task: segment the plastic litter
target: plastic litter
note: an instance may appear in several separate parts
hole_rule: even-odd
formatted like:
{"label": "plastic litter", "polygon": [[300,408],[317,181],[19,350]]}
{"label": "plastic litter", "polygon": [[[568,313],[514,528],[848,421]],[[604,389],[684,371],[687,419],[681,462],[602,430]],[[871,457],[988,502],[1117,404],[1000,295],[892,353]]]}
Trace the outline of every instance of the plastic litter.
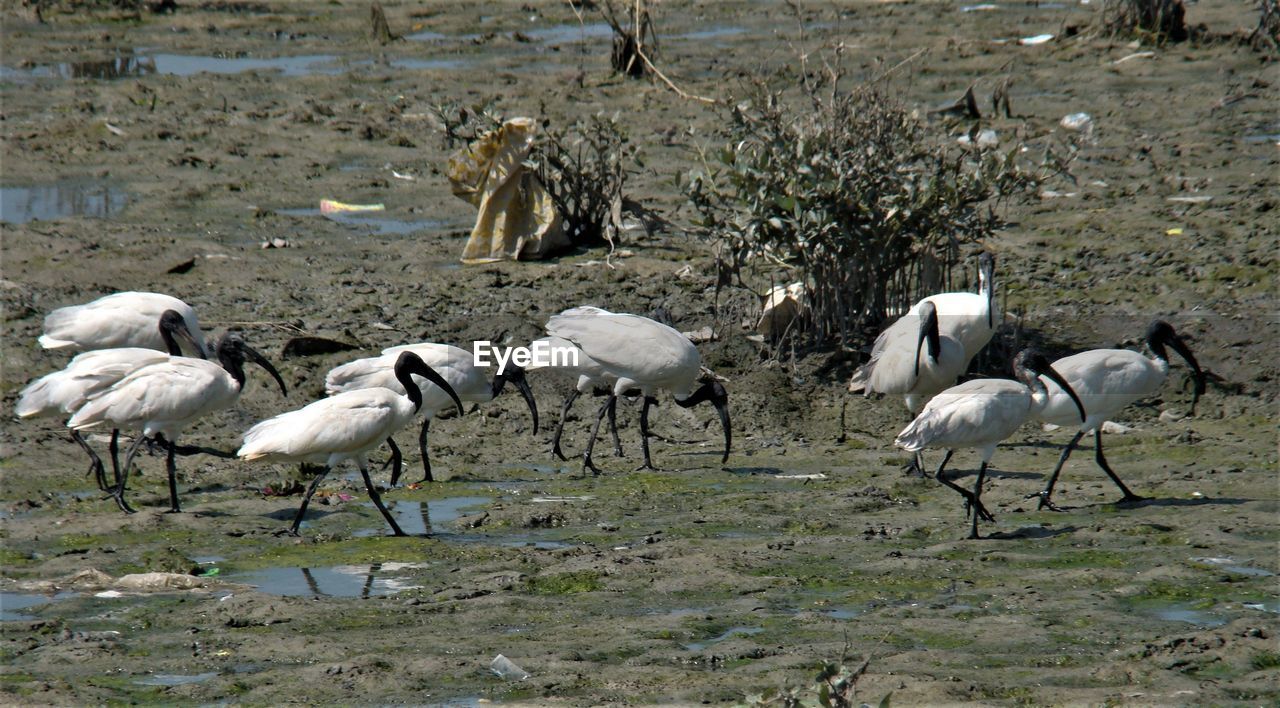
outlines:
{"label": "plastic litter", "polygon": [[1177,235],[1182,235],[1184,232],[1183,228],[1179,227],[1174,227],[1166,230],[1166,235],[1176,236]]}
{"label": "plastic litter", "polygon": [[797,282],[790,285],[775,287],[766,297],[756,329],[762,335],[767,338],[781,337],[796,318],[803,317],[807,310],[807,289],[803,282]]}
{"label": "plastic litter", "polygon": [[1092,117],[1088,113],[1081,112],[1077,113],[1069,114],[1061,118],[1060,125],[1069,130],[1085,132],[1091,130],[1093,125]]}
{"label": "plastic litter", "polygon": [[354,213],[384,211],[386,206],[380,203],[376,204],[350,204],[328,199],[321,199],[319,207],[321,214]]}
{"label": "plastic litter", "polygon": [[966,6],[960,8],[962,13],[990,11],[994,11],[999,9],[997,5],[991,4],[979,4]]}
{"label": "plastic litter", "polygon": [[1018,40],[1018,44],[1025,46],[1032,46],[1046,43],[1052,40],[1055,35],[1051,34],[1042,34],[1034,36],[1026,37]]}
{"label": "plastic litter", "polygon": [[538,259],[569,245],[569,240],[563,229],[561,216],[550,195],[534,173],[526,168],[524,161],[533,145],[536,123],[532,118],[515,118],[505,122],[501,127],[481,137],[449,158],[447,172],[453,194],[478,207],[477,219],[462,253],[463,263],[482,263],[508,259]]}
{"label": "plastic litter", "polygon": [[989,129],[982,129],[976,135],[976,139],[967,134],[961,136],[956,140],[960,144],[975,144],[980,147],[995,147],[1000,143],[996,131]]}
{"label": "plastic litter", "polygon": [[511,680],[522,681],[529,678],[530,674],[517,665],[502,654],[498,654],[492,661],[490,665],[490,670],[504,680]]}
{"label": "plastic litter", "polygon": [[1214,198],[1209,195],[1200,195],[1196,196],[1184,196],[1168,197],[1167,201],[1172,202],[1193,204],[1206,203],[1212,200]]}

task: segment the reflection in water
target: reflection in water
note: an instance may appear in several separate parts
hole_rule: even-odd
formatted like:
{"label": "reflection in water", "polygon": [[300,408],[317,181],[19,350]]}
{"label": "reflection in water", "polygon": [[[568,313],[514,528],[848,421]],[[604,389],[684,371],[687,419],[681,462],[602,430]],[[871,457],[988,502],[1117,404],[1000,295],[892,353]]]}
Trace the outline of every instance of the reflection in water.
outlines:
{"label": "reflection in water", "polygon": [[49,220],[69,216],[82,216],[96,218],[108,217],[122,210],[128,200],[122,190],[102,182],[82,180],[65,180],[50,184],[0,187],[0,221],[16,224],[22,224],[35,220]]}
{"label": "reflection in water", "polygon": [[368,598],[393,594],[401,591],[418,587],[395,576],[402,571],[421,568],[426,564],[387,562],[368,565],[351,565],[326,568],[288,567],[271,568],[228,578],[236,582],[257,586],[261,592],[283,596]]}

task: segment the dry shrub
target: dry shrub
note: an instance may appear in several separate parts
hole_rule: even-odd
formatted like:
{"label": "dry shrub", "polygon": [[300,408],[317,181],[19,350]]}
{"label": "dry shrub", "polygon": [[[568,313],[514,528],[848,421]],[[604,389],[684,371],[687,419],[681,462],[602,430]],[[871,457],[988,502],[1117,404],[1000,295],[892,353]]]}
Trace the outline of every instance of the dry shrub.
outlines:
{"label": "dry shrub", "polygon": [[998,149],[957,146],[951,138],[935,137],[925,123],[905,107],[886,80],[843,86],[836,70],[821,79],[784,69],[772,78],[753,81],[737,104],[722,111],[724,147],[702,155],[702,166],[683,176],[688,198],[699,215],[695,228],[718,245],[718,253],[739,283],[758,294],[771,284],[803,280],[809,288],[810,311],[805,333],[812,344],[851,343],[864,328],[875,328],[890,311],[901,311],[924,294],[945,286],[963,246],[987,237],[1002,223],[992,208],[996,199],[1027,189],[1037,179],[1019,169],[1013,160],[1021,145]]}
{"label": "dry shrub", "polygon": [[566,129],[559,129],[544,121],[543,132],[531,156],[539,175],[564,219],[565,232],[576,246],[589,246],[604,243],[614,244],[622,226],[623,191],[628,173],[637,160],[637,148],[628,139],[616,116],[598,114],[576,121]]}
{"label": "dry shrub", "polygon": [[1185,8],[1182,0],[1107,0],[1103,7],[1104,28],[1113,36],[1138,36],[1157,43],[1169,41],[1180,42],[1190,37],[1185,21]]}
{"label": "dry shrub", "polygon": [[1255,49],[1260,50],[1280,51],[1280,0],[1259,0],[1259,24],[1248,37],[1248,42]]}
{"label": "dry shrub", "polygon": [[613,31],[611,65],[615,72],[634,78],[643,78],[649,72],[649,62],[655,55],[658,47],[657,36],[646,2],[640,0],[634,3],[626,16],[626,27],[619,21],[611,2],[606,2],[602,9],[603,15]]}

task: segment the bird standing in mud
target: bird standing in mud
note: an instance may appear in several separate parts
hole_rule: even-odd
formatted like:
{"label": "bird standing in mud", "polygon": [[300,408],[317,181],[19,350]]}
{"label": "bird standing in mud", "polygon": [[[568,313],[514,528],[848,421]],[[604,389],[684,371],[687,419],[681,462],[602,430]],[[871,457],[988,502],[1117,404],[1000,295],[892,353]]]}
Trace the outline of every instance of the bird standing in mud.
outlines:
{"label": "bird standing in mud", "polygon": [[[934,476],[937,480],[960,494],[966,501],[966,512],[972,515],[971,539],[977,539],[979,520],[995,521],[980,500],[988,464],[1000,442],[1012,435],[1021,425],[1049,405],[1049,393],[1040,375],[1056,382],[1076,406],[1079,421],[1085,421],[1085,409],[1071,387],[1040,352],[1028,349],[1019,353],[1012,368],[1017,381],[1002,379],[975,379],[942,391],[927,404],[924,409],[895,439],[895,445],[912,452],[931,447],[946,448],[946,453]],[[943,475],[955,449],[976,448],[981,452],[981,465],[972,493]]]}
{"label": "bird standing in mud", "polygon": [[[519,390],[531,413],[534,435],[538,429],[538,415],[536,403],[525,377],[523,369],[510,363],[490,381],[484,368],[476,366],[473,353],[451,345],[432,343],[417,343],[383,349],[381,356],[361,359],[336,367],[327,373],[325,389],[328,395],[370,388],[387,388],[403,396],[406,392],[394,371],[402,352],[413,352],[428,366],[449,383],[457,398],[468,402],[487,403],[498,397],[508,381]],[[427,446],[428,429],[433,417],[442,409],[449,406],[451,397],[432,380],[420,378],[416,380],[422,394],[421,411],[425,417],[418,439],[424,472],[423,482],[433,481]],[[392,451],[393,471],[390,483],[394,487],[400,475],[402,455],[393,439],[388,435],[387,442]]]}
{"label": "bird standing in mud", "polygon": [[[48,374],[29,385],[21,391],[16,411],[20,418],[48,417],[74,414],[92,396],[113,385],[138,368],[182,356],[179,339],[186,342],[204,359],[204,347],[194,337],[181,313],[166,309],[159,318],[158,333],[168,353],[138,346],[94,350],[79,354],[62,370]],[[77,430],[71,429],[71,437],[91,458],[90,470],[102,492],[109,489],[102,460]],[[118,442],[118,428],[112,432],[110,449],[117,485],[120,473],[116,453]]]}
{"label": "bird standing in mud", "polygon": [[244,362],[249,359],[261,366],[275,379],[283,395],[287,393],[285,383],[271,363],[248,345],[237,332],[225,334],[216,349],[219,363],[186,357],[173,357],[137,368],[119,381],[93,395],[67,422],[73,430],[84,430],[107,422],[120,429],[139,429],[139,434],[128,450],[113,496],[122,510],[129,513],[133,512],[124,497],[129,470],[140,444],[147,438],[154,438],[166,448],[166,465],[171,503],[170,512],[180,512],[176,483],[176,439],[183,429],[201,417],[235,404],[245,382]]}
{"label": "bird standing in mud", "polygon": [[1039,497],[1039,508],[1058,510],[1051,499],[1059,475],[1070,454],[1085,434],[1092,431],[1095,437],[1095,461],[1123,493],[1121,502],[1130,503],[1145,499],[1130,491],[1110,467],[1103,452],[1102,425],[1129,405],[1158,391],[1167,377],[1169,362],[1166,345],[1174,349],[1194,371],[1195,380],[1191,414],[1205,388],[1205,377],[1190,349],[1167,322],[1157,320],[1150,325],[1146,334],[1146,344],[1156,358],[1149,358],[1141,353],[1123,349],[1095,349],[1059,359],[1053,363],[1053,368],[1063,376],[1083,402],[1086,417],[1082,425],[1075,419],[1074,412],[1061,388],[1051,380],[1044,381],[1049,391],[1049,402],[1035,413],[1038,420],[1063,426],[1078,425],[1079,429],[1063,451],[1045,489],[1031,497]]}
{"label": "bird standing in mud", "polygon": [[420,377],[432,383],[455,404],[460,415],[463,411],[461,401],[447,380],[429,366],[414,351],[402,351],[397,356],[392,373],[398,383],[398,390],[382,387],[365,388],[342,392],[259,423],[246,432],[237,455],[246,460],[313,462],[324,464],[324,468],[310,484],[290,528],[290,533],[297,534],[310,500],[324,477],[334,467],[347,459],[357,464],[370,498],[397,536],[406,535],[385,507],[368,473],[366,459],[367,453],[412,421],[424,404],[424,397],[415,377]]}
{"label": "bird standing in mud", "polygon": [[[540,346],[561,351],[573,351],[573,355],[563,357],[561,361],[532,362],[527,369],[552,369],[577,378],[575,386],[562,402],[560,418],[553,439],[552,453],[562,460],[567,460],[560,443],[568,414],[576,398],[581,394],[590,393],[598,387],[612,389],[615,380],[605,368],[571,342],[555,336],[548,336],[532,342],[529,348],[534,349]],[[617,402],[616,397],[609,403],[607,413],[616,456],[623,456],[616,424],[616,412]],[[611,315],[615,313],[589,306],[581,306],[565,312],[584,314]]]}
{"label": "bird standing in mud", "polygon": [[60,308],[47,315],[39,342],[45,349],[79,351],[132,347],[139,347],[165,352],[168,345],[156,328],[156,322],[167,311],[177,312],[183,320],[191,337],[196,353],[203,358],[206,352],[204,338],[193,308],[178,298],[158,293],[132,291],[113,293],[86,304]]}
{"label": "bird standing in mud", "polygon": [[726,391],[721,384],[713,379],[706,380],[694,390],[700,379],[705,379],[698,350],[687,337],[671,327],[638,315],[612,313],[596,308],[572,308],[552,317],[545,326],[548,335],[568,342],[598,364],[604,375],[614,381],[612,392],[599,410],[583,459],[584,468],[596,474],[601,473],[592,460],[592,451],[601,422],[618,397],[636,392],[643,397],[640,421],[644,463],[640,469],[653,469],[648,442],[648,415],[650,407],[657,402],[655,395],[659,390],[670,390],[678,406],[689,408],[705,401],[711,402],[718,412],[724,432],[725,448],[722,462],[727,461],[731,445],[731,430]]}

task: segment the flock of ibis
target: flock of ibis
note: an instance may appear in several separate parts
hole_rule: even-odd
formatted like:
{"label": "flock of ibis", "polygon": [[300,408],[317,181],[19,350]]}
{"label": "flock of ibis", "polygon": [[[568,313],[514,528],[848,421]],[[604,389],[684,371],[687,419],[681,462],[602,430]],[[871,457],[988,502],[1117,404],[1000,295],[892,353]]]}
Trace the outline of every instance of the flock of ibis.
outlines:
{"label": "flock of ibis", "polygon": [[[649,412],[664,391],[685,409],[707,401],[715,407],[725,435],[722,463],[729,459],[732,436],[727,393],[686,335],[650,318],[583,305],[550,317],[538,345],[576,353],[560,362],[508,363],[493,376],[465,349],[442,343],[409,343],[333,368],[325,378],[327,397],[252,425],[235,454],[177,444],[181,431],[207,414],[235,405],[246,379],[245,362],[262,367],[286,394],[285,382],[272,364],[233,330],[208,346],[193,309],[177,298],[156,293],[123,292],[49,313],[39,343],[47,349],[79,352],[64,369],[35,380],[22,391],[16,410],[20,418],[64,416],[72,438],[90,457],[89,473],[125,512],[134,512],[125,495],[130,469],[142,444],[165,454],[171,512],[180,512],[175,458],[201,451],[252,461],[323,464],[306,491],[288,531],[297,535],[312,497],[330,469],[348,460],[357,465],[370,499],[396,535],[405,535],[383,503],[368,470],[368,454],[385,442],[391,451],[391,486],[398,484],[403,458],[393,436],[422,415],[418,444],[426,483],[433,480],[426,443],[432,417],[452,407],[463,413],[463,402],[488,403],[511,383],[528,403],[534,434],[538,429],[537,405],[526,378],[528,370],[555,369],[577,379],[564,400],[551,452],[565,460],[560,443],[565,420],[576,397],[601,387],[607,391],[582,457],[583,469],[601,474],[591,455],[603,420],[609,418],[615,453],[621,454],[616,425],[617,398],[639,398],[643,469],[654,469],[649,444]],[[941,293],[922,299],[877,337],[868,362],[856,371],[849,390],[902,396],[914,419],[896,436],[895,445],[914,454],[910,467],[923,474],[922,450],[932,447],[946,452],[933,477],[962,496],[972,538],[979,538],[979,522],[995,520],[981,500],[988,465],[998,445],[1029,420],[1078,428],[1038,497],[1040,507],[1058,511],[1051,495],[1069,455],[1087,433],[1094,433],[1096,462],[1123,493],[1122,502],[1141,501],[1108,465],[1102,446],[1102,425],[1130,404],[1157,392],[1167,375],[1171,347],[1195,372],[1193,407],[1204,389],[1204,376],[1192,352],[1169,324],[1156,320],[1145,333],[1151,356],[1123,349],[1093,349],[1051,362],[1032,348],[1020,352],[1013,362],[1013,379],[974,378],[958,384],[973,359],[991,340],[1002,318],[996,307],[995,259],[985,252],[980,258],[980,292]],[[978,449],[982,459],[972,490],[963,487],[945,471],[956,449]],[[82,433],[91,428],[111,429],[110,454],[114,479]],[[123,464],[118,463],[119,432],[133,433]]]}

